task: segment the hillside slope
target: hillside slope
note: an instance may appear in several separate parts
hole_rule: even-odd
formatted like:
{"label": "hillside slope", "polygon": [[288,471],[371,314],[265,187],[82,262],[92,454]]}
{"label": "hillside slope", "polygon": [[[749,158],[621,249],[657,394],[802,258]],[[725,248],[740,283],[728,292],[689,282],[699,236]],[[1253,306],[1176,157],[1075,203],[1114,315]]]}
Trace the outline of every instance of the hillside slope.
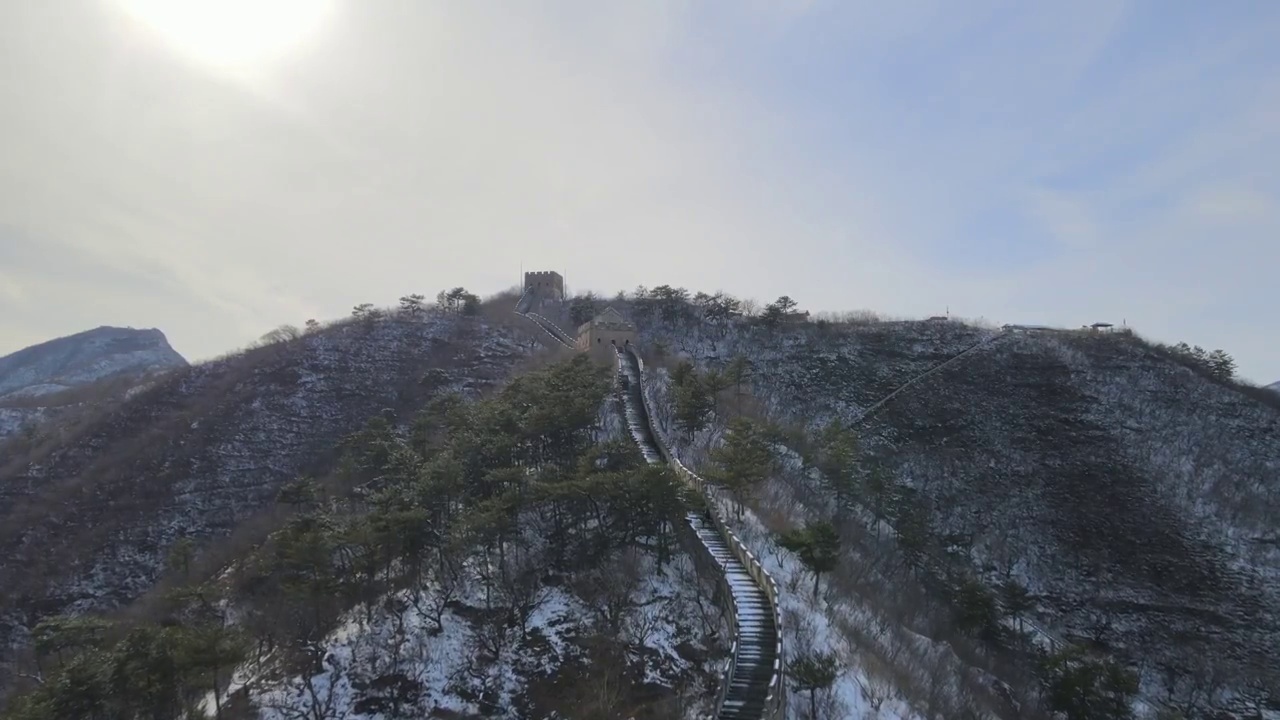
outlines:
{"label": "hillside slope", "polygon": [[[477,717],[704,718],[732,635],[711,583],[694,565],[668,521],[683,510],[671,472],[647,466],[626,435],[609,368],[557,349],[529,352],[537,340],[509,325],[422,311],[336,327],[181,373],[47,447],[29,447],[5,472],[28,466],[26,492],[15,495],[19,510],[0,520],[22,563],[0,565],[6,587],[18,586],[11,643],[52,610],[74,614],[125,606],[121,612],[58,619],[38,627],[34,653],[23,653],[3,682],[15,693],[0,700],[0,716],[52,720],[74,717],[180,717],[196,706],[217,717],[302,718]],[[84,491],[60,473],[84,474]]]}
{"label": "hillside slope", "polygon": [[882,455],[902,480],[927,494],[938,531],[972,537],[972,556],[993,582],[1000,574],[1017,573],[1035,593],[1045,617],[1064,634],[1087,638],[1149,662],[1155,669],[1195,673],[1209,657],[1221,667],[1235,660],[1263,669],[1280,644],[1280,554],[1276,553],[1274,519],[1280,507],[1280,412],[1197,376],[1131,339],[1066,335],[1012,336],[875,415],[863,431],[868,449]]}
{"label": "hillside slope", "polygon": [[138,330],[130,328],[102,327],[32,346],[0,358],[0,441],[24,429],[33,428],[47,418],[61,415],[88,402],[98,402],[117,398],[155,373],[187,366],[187,362],[171,348],[162,332],[156,329]]}
{"label": "hillside slope", "polygon": [[[1274,519],[1280,511],[1280,404],[1193,372],[1166,353],[1134,336],[1063,332],[1002,333],[955,323],[902,322],[816,323],[769,331],[739,323],[703,324],[691,308],[661,319],[656,312],[638,312],[643,347],[693,359],[701,369],[720,367],[739,353],[751,360],[752,405],[770,419],[803,428],[812,439],[829,420],[855,426],[865,473],[880,472],[922,501],[915,510],[939,552],[962,560],[993,594],[1011,577],[1029,588],[1034,605],[1029,615],[1059,638],[1112,654],[1142,671],[1144,697],[1163,698],[1191,713],[1232,702],[1228,691],[1251,688],[1255,697],[1277,681],[1271,660],[1280,647],[1280,563]],[[864,419],[866,410],[931,368],[984,340],[990,343],[908,389]],[[866,518],[872,499],[864,495],[844,511],[849,519]]]}
{"label": "hillside slope", "polygon": [[100,611],[124,605],[148,590],[161,572],[165,556],[177,538],[225,537],[271,505],[281,484],[303,474],[322,475],[332,468],[340,441],[377,413],[392,416],[418,408],[438,392],[453,390],[473,394],[507,376],[515,363],[528,354],[523,340],[477,319],[430,313],[418,319],[395,315],[365,322],[346,322],[293,340],[171,373],[147,390],[110,409],[83,414],[42,442],[12,444],[0,465],[0,613],[0,647],[20,645],[39,618],[62,612]]}
{"label": "hillside slope", "polygon": [[130,328],[100,327],[95,329],[38,344],[0,358],[0,396],[48,394],[92,382],[121,373],[140,373],[186,366],[186,362],[168,343],[163,333],[156,329],[137,330]]}

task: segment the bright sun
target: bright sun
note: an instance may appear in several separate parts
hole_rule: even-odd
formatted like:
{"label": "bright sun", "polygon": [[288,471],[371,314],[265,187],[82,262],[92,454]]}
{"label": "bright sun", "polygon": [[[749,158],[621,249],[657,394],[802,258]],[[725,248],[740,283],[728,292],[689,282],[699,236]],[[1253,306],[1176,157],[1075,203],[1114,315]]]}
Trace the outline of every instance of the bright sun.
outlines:
{"label": "bright sun", "polygon": [[203,62],[226,69],[251,67],[285,53],[319,26],[332,11],[335,0],[119,0],[124,9],[181,51]]}

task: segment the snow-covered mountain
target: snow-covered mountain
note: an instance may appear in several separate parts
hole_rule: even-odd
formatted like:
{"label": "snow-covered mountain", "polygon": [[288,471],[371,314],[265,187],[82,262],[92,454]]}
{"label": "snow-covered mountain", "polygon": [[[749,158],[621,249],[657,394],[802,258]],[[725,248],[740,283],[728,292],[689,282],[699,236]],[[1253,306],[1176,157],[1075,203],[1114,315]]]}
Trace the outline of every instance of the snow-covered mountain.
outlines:
{"label": "snow-covered mountain", "polygon": [[1270,384],[1265,388],[1276,392],[1280,392],[1280,381]]}
{"label": "snow-covered mountain", "polygon": [[[1280,560],[1270,519],[1280,506],[1273,478],[1280,455],[1280,405],[1269,394],[1207,377],[1137,336],[1059,331],[1010,332],[958,322],[881,321],[861,316],[782,325],[624,295],[610,302],[634,322],[657,432],[689,466],[705,471],[741,416],[762,423],[775,466],[729,524],[777,582],[787,664],[834,657],[838,671],[829,689],[790,696],[795,716],[876,718],[981,717],[1048,720],[1047,688],[1058,682],[1034,659],[1050,651],[1059,662],[1112,661],[1136,674],[1141,719],[1165,704],[1192,718],[1216,708],[1251,713],[1276,702],[1273,656],[1280,645]],[[512,297],[487,304],[478,318],[423,308],[371,313],[233,356],[165,374],[103,410],[73,413],[34,443],[19,439],[0,450],[0,625],[0,678],[36,671],[23,653],[40,619],[126,609],[136,618],[171,612],[156,589],[203,583],[229,604],[224,618],[254,638],[256,651],[220,670],[226,707],[259,708],[264,719],[324,715],[369,720],[434,707],[465,715],[506,707],[507,716],[606,717],[614,713],[584,704],[623,697],[599,679],[635,673],[634,685],[656,690],[636,717],[695,717],[712,692],[728,629],[680,548],[665,569],[642,562],[589,572],[524,552],[540,539],[633,522],[631,492],[588,492],[550,476],[535,498],[559,504],[522,517],[533,523],[490,549],[479,524],[456,525],[474,554],[445,557],[455,541],[414,550],[386,540],[383,519],[438,530],[458,520],[475,483],[448,485],[465,453],[502,446],[512,416],[552,427],[571,403],[539,394],[535,370],[572,356],[533,324],[511,315]],[[839,528],[840,560],[819,577],[781,540],[817,520]],[[352,564],[305,594],[273,559],[312,557],[333,542],[343,551],[314,556]],[[628,439],[609,399],[589,435],[607,450],[594,463],[620,462]],[[700,429],[686,430],[688,399],[699,388],[715,387]],[[615,626],[626,652],[614,658],[586,641]],[[539,309],[562,327],[573,327],[570,301]],[[510,389],[519,404],[457,412]],[[492,564],[527,562],[551,574],[495,573]],[[283,632],[307,639],[290,652],[270,651]],[[490,523],[500,516],[480,505],[467,523]],[[324,500],[291,488],[307,477]],[[403,559],[363,551],[379,542]],[[581,520],[563,520],[582,497]],[[456,391],[464,404],[437,403]],[[441,435],[444,421],[466,430]]]}
{"label": "snow-covered mountain", "polygon": [[[13,679],[14,649],[28,643],[36,623],[56,613],[90,614],[131,605],[142,617],[175,613],[168,599],[156,605],[155,584],[175,581],[173,558],[194,549],[181,575],[226,595],[237,627],[301,628],[275,592],[256,579],[259,568],[313,519],[337,532],[407,489],[383,462],[420,464],[446,450],[430,442],[433,413],[418,414],[444,395],[476,403],[495,392],[520,393],[576,377],[603,400],[611,394],[606,369],[543,377],[527,375],[507,386],[513,372],[567,357],[561,348],[536,351],[538,326],[510,315],[515,297],[503,297],[485,318],[441,311],[374,312],[224,358],[169,372],[106,411],[78,412],[40,443],[15,442],[0,453],[0,637],[0,717]],[[688,717],[714,699],[716,675],[729,649],[730,626],[709,598],[716,592],[679,548],[621,554],[607,565],[565,560],[570,571],[556,572],[540,541],[559,532],[540,524],[541,511],[522,513],[522,541],[507,540],[502,573],[528,590],[497,588],[484,555],[462,549],[419,564],[429,572],[406,583],[377,581],[366,606],[341,600],[323,613],[308,643],[280,642],[279,652],[249,653],[223,669],[222,717],[296,718],[301,716],[359,718],[423,717],[435,710],[467,716],[590,718],[620,716],[591,703],[620,704],[613,689],[619,677],[654,713],[634,717]],[[561,518],[567,502],[593,515],[614,507],[597,532],[637,527],[638,508],[594,493],[589,507],[568,496],[545,516]],[[626,445],[625,426],[609,402],[592,400],[574,415],[591,436]],[[303,477],[328,498],[320,505],[294,502]],[[412,523],[434,533],[463,516],[459,505],[449,515]],[[583,558],[601,555],[605,544],[587,537]],[[308,671],[307,653],[320,653],[324,672]],[[612,489],[619,480],[597,469],[597,482]],[[450,433],[461,449],[469,433]],[[346,595],[337,585],[323,595]],[[559,579],[542,582],[544,569]],[[563,527],[587,527],[576,519]]]}
{"label": "snow-covered mountain", "polygon": [[186,366],[187,362],[169,345],[163,333],[156,329],[101,327],[32,346],[0,358],[0,442],[26,429],[33,430],[47,420],[81,407],[119,399],[142,384],[155,373]]}
{"label": "snow-covered mountain", "polygon": [[[912,517],[911,531],[935,545],[915,572],[942,587],[959,576],[997,601],[1012,577],[1027,591],[1032,606],[1016,620],[1044,648],[1074,643],[1104,651],[1141,674],[1142,702],[1168,697],[1190,717],[1214,707],[1252,708],[1275,699],[1247,684],[1274,682],[1268,659],[1280,645],[1280,554],[1276,553],[1273,518],[1280,507],[1280,491],[1262,479],[1275,476],[1280,449],[1280,405],[1258,400],[1247,385],[1226,385],[1173,361],[1168,352],[1133,335],[1062,331],[1010,332],[959,323],[899,322],[820,322],[771,329],[705,321],[693,306],[611,301],[639,325],[639,347],[656,368],[651,389],[659,421],[680,454],[695,467],[708,462],[706,449],[727,429],[721,418],[687,440],[673,411],[679,403],[668,369],[683,357],[708,378],[738,355],[747,358],[746,398],[731,387],[721,401],[728,417],[740,401],[796,438],[777,445],[781,455],[795,450],[797,461],[758,493],[761,517],[836,517],[850,546],[844,548],[858,592],[831,602],[853,602],[855,616],[881,612],[891,617],[910,602],[912,584],[893,569],[914,564],[893,550],[884,536]],[[866,473],[893,491],[878,491],[911,512],[897,518],[856,492],[844,504],[818,470],[817,448],[830,421],[852,428]],[[904,628],[919,635],[947,625],[946,615],[933,622],[909,620]],[[752,548],[763,558],[774,552],[765,539]],[[891,569],[877,583],[867,576],[880,566]],[[737,529],[750,546],[753,528],[746,524]]]}
{"label": "snow-covered mountain", "polygon": [[41,343],[0,358],[0,397],[48,395],[122,374],[139,374],[185,366],[187,362],[170,345],[161,330],[105,327],[91,330]]}
{"label": "snow-covered mountain", "polygon": [[[33,626],[24,614],[39,604],[39,614],[108,610],[129,603],[150,588],[164,567],[165,554],[178,536],[196,539],[227,537],[236,527],[272,505],[281,484],[298,476],[330,472],[340,441],[374,415],[420,404],[440,384],[468,393],[505,374],[525,346],[446,315],[412,322],[392,318],[340,324],[291,341],[253,348],[239,355],[169,371],[103,410],[90,408],[69,409],[47,442],[13,442],[0,451],[0,588],[0,678],[5,677],[7,654]],[[22,378],[22,385],[82,377],[113,367],[150,367],[164,361],[165,347],[160,333],[94,332],[91,342],[61,347],[59,341],[27,350],[3,361]],[[22,567],[38,556],[45,559],[21,581]],[[95,357],[86,348],[111,349]]]}

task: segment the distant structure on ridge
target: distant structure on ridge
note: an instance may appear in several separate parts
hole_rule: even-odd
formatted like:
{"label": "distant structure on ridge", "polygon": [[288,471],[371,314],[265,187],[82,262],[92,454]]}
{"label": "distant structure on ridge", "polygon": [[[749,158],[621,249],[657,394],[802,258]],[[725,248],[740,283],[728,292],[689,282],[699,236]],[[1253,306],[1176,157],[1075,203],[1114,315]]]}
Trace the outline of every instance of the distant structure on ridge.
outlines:
{"label": "distant structure on ridge", "polygon": [[637,327],[612,307],[608,307],[590,321],[579,326],[577,333],[576,349],[587,352],[595,359],[609,363],[616,362],[616,348],[623,347],[635,341]]}
{"label": "distant structure on ridge", "polygon": [[563,300],[565,296],[564,278],[560,273],[553,271],[532,271],[524,273],[524,290],[537,295],[543,300]]}

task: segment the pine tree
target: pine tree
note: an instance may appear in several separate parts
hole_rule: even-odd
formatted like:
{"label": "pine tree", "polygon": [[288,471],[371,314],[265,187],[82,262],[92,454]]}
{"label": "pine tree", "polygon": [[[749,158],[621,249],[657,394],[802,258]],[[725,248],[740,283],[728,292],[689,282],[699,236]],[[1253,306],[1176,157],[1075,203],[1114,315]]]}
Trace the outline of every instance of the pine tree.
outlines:
{"label": "pine tree", "polygon": [[86,616],[57,616],[40,622],[32,632],[37,659],[42,662],[49,659],[55,659],[60,664],[69,662],[78,655],[93,651],[101,650],[107,646],[107,636],[112,627],[110,622],[97,618]]}
{"label": "pine tree", "polygon": [[1207,356],[1207,363],[1213,376],[1221,380],[1228,381],[1234,378],[1236,368],[1236,364],[1234,358],[1222,349],[1216,349]]}
{"label": "pine tree", "polygon": [[171,570],[178,573],[184,581],[189,578],[191,564],[194,557],[194,543],[188,538],[183,537],[175,541],[170,549],[168,557],[168,565]]}
{"label": "pine tree", "polygon": [[[735,389],[735,397],[740,398],[742,394],[742,385],[748,379],[750,372],[750,364],[745,355],[739,354],[734,357],[728,364],[725,370],[726,379],[731,382]],[[739,399],[739,410],[741,409]]]}
{"label": "pine tree", "polygon": [[766,306],[761,318],[761,322],[770,327],[775,326],[781,322],[787,314],[791,313],[797,307],[797,303],[789,296],[783,295],[773,302]]}
{"label": "pine tree", "polygon": [[425,308],[424,304],[426,299],[422,294],[410,294],[399,298],[400,310],[410,317],[418,317],[424,312]]}
{"label": "pine tree", "polygon": [[909,566],[918,568],[924,560],[931,535],[929,508],[920,500],[918,492],[911,487],[897,486],[886,491],[887,512],[897,534],[898,543]]}
{"label": "pine tree", "polygon": [[569,312],[572,325],[576,328],[591,321],[597,315],[597,300],[594,294],[588,293],[584,295],[576,297],[570,304]]}
{"label": "pine tree", "polygon": [[1137,675],[1112,661],[1089,658],[1081,648],[1069,647],[1052,656],[1045,662],[1044,677],[1048,699],[1052,708],[1072,719],[1089,720],[1126,720],[1133,717],[1132,701],[1138,690]]}
{"label": "pine tree", "polygon": [[840,672],[840,664],[834,653],[823,652],[819,651],[803,655],[791,661],[787,669],[793,690],[809,693],[810,707],[810,717],[817,718],[817,691],[831,687]]}
{"label": "pine tree", "polygon": [[838,421],[833,421],[823,431],[820,436],[819,458],[818,467],[829,483],[835,490],[838,507],[846,507],[854,498],[858,483],[858,463],[860,451],[857,435],[850,429],[843,428]]}
{"label": "pine tree", "polygon": [[872,465],[865,481],[865,493],[870,504],[872,514],[876,521],[876,534],[878,544],[881,537],[881,522],[887,518],[886,511],[890,504],[893,486],[887,471],[878,465]]}
{"label": "pine tree", "polygon": [[690,438],[706,427],[710,414],[714,408],[714,399],[702,379],[691,372],[674,385],[675,415],[677,427]]}
{"label": "pine tree", "polygon": [[955,614],[957,627],[964,632],[972,633],[989,641],[995,640],[999,632],[999,608],[995,598],[985,586],[973,579],[965,579],[957,590],[955,600]]}
{"label": "pine tree", "polygon": [[818,521],[807,525],[802,529],[789,532],[782,535],[778,543],[784,548],[796,553],[804,565],[814,576],[813,593],[815,600],[819,595],[821,575],[835,569],[838,565],[840,544],[840,538],[834,526],[830,522]]}
{"label": "pine tree", "polygon": [[176,652],[178,661],[192,681],[210,690],[214,698],[215,718],[222,718],[222,673],[233,668],[246,657],[248,647],[244,637],[234,629],[215,625],[205,625],[200,627],[178,629],[178,639]]}
{"label": "pine tree", "polygon": [[1035,605],[1026,587],[1014,579],[1009,579],[1001,587],[1001,602],[1007,615],[1017,620],[1019,633],[1023,631],[1023,618],[1027,612],[1033,609]]}
{"label": "pine tree", "polygon": [[701,382],[707,394],[711,407],[713,413],[719,414],[718,398],[722,392],[732,386],[733,382],[728,376],[726,372],[710,369],[701,378]]}
{"label": "pine tree", "polygon": [[669,285],[663,285],[653,288],[650,292],[649,297],[654,300],[660,318],[665,322],[671,323],[677,321],[683,316],[689,297],[688,291],[684,288],[675,288]]}
{"label": "pine tree", "polygon": [[723,444],[711,450],[711,459],[717,466],[712,474],[713,479],[726,487],[733,494],[738,517],[741,518],[745,499],[749,496],[753,488],[765,480],[771,471],[773,464],[772,455],[753,422],[745,418],[737,418],[729,423],[728,434]]}

